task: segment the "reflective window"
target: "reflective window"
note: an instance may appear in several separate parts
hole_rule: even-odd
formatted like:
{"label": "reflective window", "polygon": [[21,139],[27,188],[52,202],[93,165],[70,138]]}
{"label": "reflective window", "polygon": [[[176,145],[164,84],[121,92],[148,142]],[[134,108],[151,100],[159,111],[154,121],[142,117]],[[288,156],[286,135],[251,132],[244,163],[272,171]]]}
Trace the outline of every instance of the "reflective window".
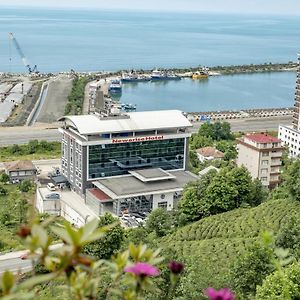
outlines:
{"label": "reflective window", "polygon": [[145,168],[151,167],[156,168],[161,168],[165,170],[182,169],[184,162],[184,138],[180,139],[173,139],[154,141],[148,141],[128,143],[108,144],[103,147],[100,145],[89,146],[89,179],[127,174],[129,170]]}

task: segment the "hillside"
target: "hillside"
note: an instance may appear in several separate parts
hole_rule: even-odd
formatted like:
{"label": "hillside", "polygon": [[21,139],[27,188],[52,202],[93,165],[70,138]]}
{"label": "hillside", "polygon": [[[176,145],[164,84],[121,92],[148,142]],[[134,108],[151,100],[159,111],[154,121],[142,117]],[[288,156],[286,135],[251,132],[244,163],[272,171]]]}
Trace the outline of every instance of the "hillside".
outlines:
{"label": "hillside", "polygon": [[206,218],[192,224],[179,229],[173,234],[169,236],[165,239],[163,248],[166,249],[178,259],[186,264],[187,270],[186,274],[182,279],[180,288],[182,291],[183,299],[191,299],[202,291],[207,286],[221,287],[231,285],[228,281],[228,271],[232,263],[237,256],[244,251],[246,245],[260,239],[260,233],[267,230],[276,234],[278,231],[284,219],[294,212],[300,212],[300,202],[284,200],[276,200],[267,202],[257,207],[249,209],[240,209]]}

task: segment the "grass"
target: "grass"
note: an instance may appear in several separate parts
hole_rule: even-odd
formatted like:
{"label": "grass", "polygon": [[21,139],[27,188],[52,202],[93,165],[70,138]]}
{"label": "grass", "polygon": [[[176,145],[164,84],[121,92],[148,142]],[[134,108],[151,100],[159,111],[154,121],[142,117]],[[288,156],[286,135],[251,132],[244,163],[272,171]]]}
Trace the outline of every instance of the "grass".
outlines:
{"label": "grass", "polygon": [[15,145],[4,147],[0,147],[0,161],[5,162],[9,161],[22,160],[33,160],[50,159],[59,158],[61,154],[61,142],[49,142],[43,141],[39,142],[34,140],[29,142],[28,144],[22,145]]}
{"label": "grass", "polygon": [[[300,202],[288,200],[278,200],[267,202],[257,207],[248,209],[239,209],[229,212],[209,217],[179,229],[173,234],[165,238],[161,247],[169,252],[171,251],[176,259],[185,263],[187,267],[187,272],[183,277],[179,289],[183,290],[188,299],[192,299],[195,292],[202,294],[201,291],[208,286],[212,286],[219,288],[230,285],[228,278],[230,267],[237,257],[245,251],[246,247],[256,241],[261,240],[261,235],[264,231],[268,231],[272,232],[276,235],[285,218],[294,213],[298,213],[300,209]],[[189,287],[193,287],[193,291],[189,291]]]}

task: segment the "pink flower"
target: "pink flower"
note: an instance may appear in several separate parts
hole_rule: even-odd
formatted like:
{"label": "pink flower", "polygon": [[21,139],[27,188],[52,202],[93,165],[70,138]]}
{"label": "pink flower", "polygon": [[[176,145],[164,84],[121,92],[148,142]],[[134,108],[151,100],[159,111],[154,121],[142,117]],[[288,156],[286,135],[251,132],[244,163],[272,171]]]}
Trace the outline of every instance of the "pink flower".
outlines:
{"label": "pink flower", "polygon": [[209,299],[214,300],[233,300],[235,299],[235,295],[229,290],[231,289],[226,288],[218,290],[216,290],[213,288],[206,288],[208,289],[204,290],[204,293]]}
{"label": "pink flower", "polygon": [[181,263],[175,261],[171,261],[168,266],[171,272],[177,275],[181,273],[184,269],[184,265]]}
{"label": "pink flower", "polygon": [[158,276],[159,274],[159,270],[155,267],[147,263],[138,262],[132,266],[128,267],[127,267],[123,270],[128,273],[132,273],[138,276]]}

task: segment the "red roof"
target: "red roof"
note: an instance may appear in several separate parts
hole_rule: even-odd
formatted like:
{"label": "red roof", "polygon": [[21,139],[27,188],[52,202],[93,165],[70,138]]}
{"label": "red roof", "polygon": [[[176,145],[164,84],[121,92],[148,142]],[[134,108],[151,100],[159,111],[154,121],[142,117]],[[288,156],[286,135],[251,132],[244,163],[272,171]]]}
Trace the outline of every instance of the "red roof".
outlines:
{"label": "red roof", "polygon": [[102,191],[96,188],[92,189],[89,189],[89,193],[90,192],[100,201],[111,199],[109,196]]}
{"label": "red roof", "polygon": [[204,148],[197,149],[196,152],[205,157],[224,158],[224,153],[218,150],[214,147],[202,147]]}
{"label": "red roof", "polygon": [[281,140],[277,138],[267,134],[261,133],[257,134],[249,134],[244,137],[255,142],[260,143],[277,143],[281,142]]}

